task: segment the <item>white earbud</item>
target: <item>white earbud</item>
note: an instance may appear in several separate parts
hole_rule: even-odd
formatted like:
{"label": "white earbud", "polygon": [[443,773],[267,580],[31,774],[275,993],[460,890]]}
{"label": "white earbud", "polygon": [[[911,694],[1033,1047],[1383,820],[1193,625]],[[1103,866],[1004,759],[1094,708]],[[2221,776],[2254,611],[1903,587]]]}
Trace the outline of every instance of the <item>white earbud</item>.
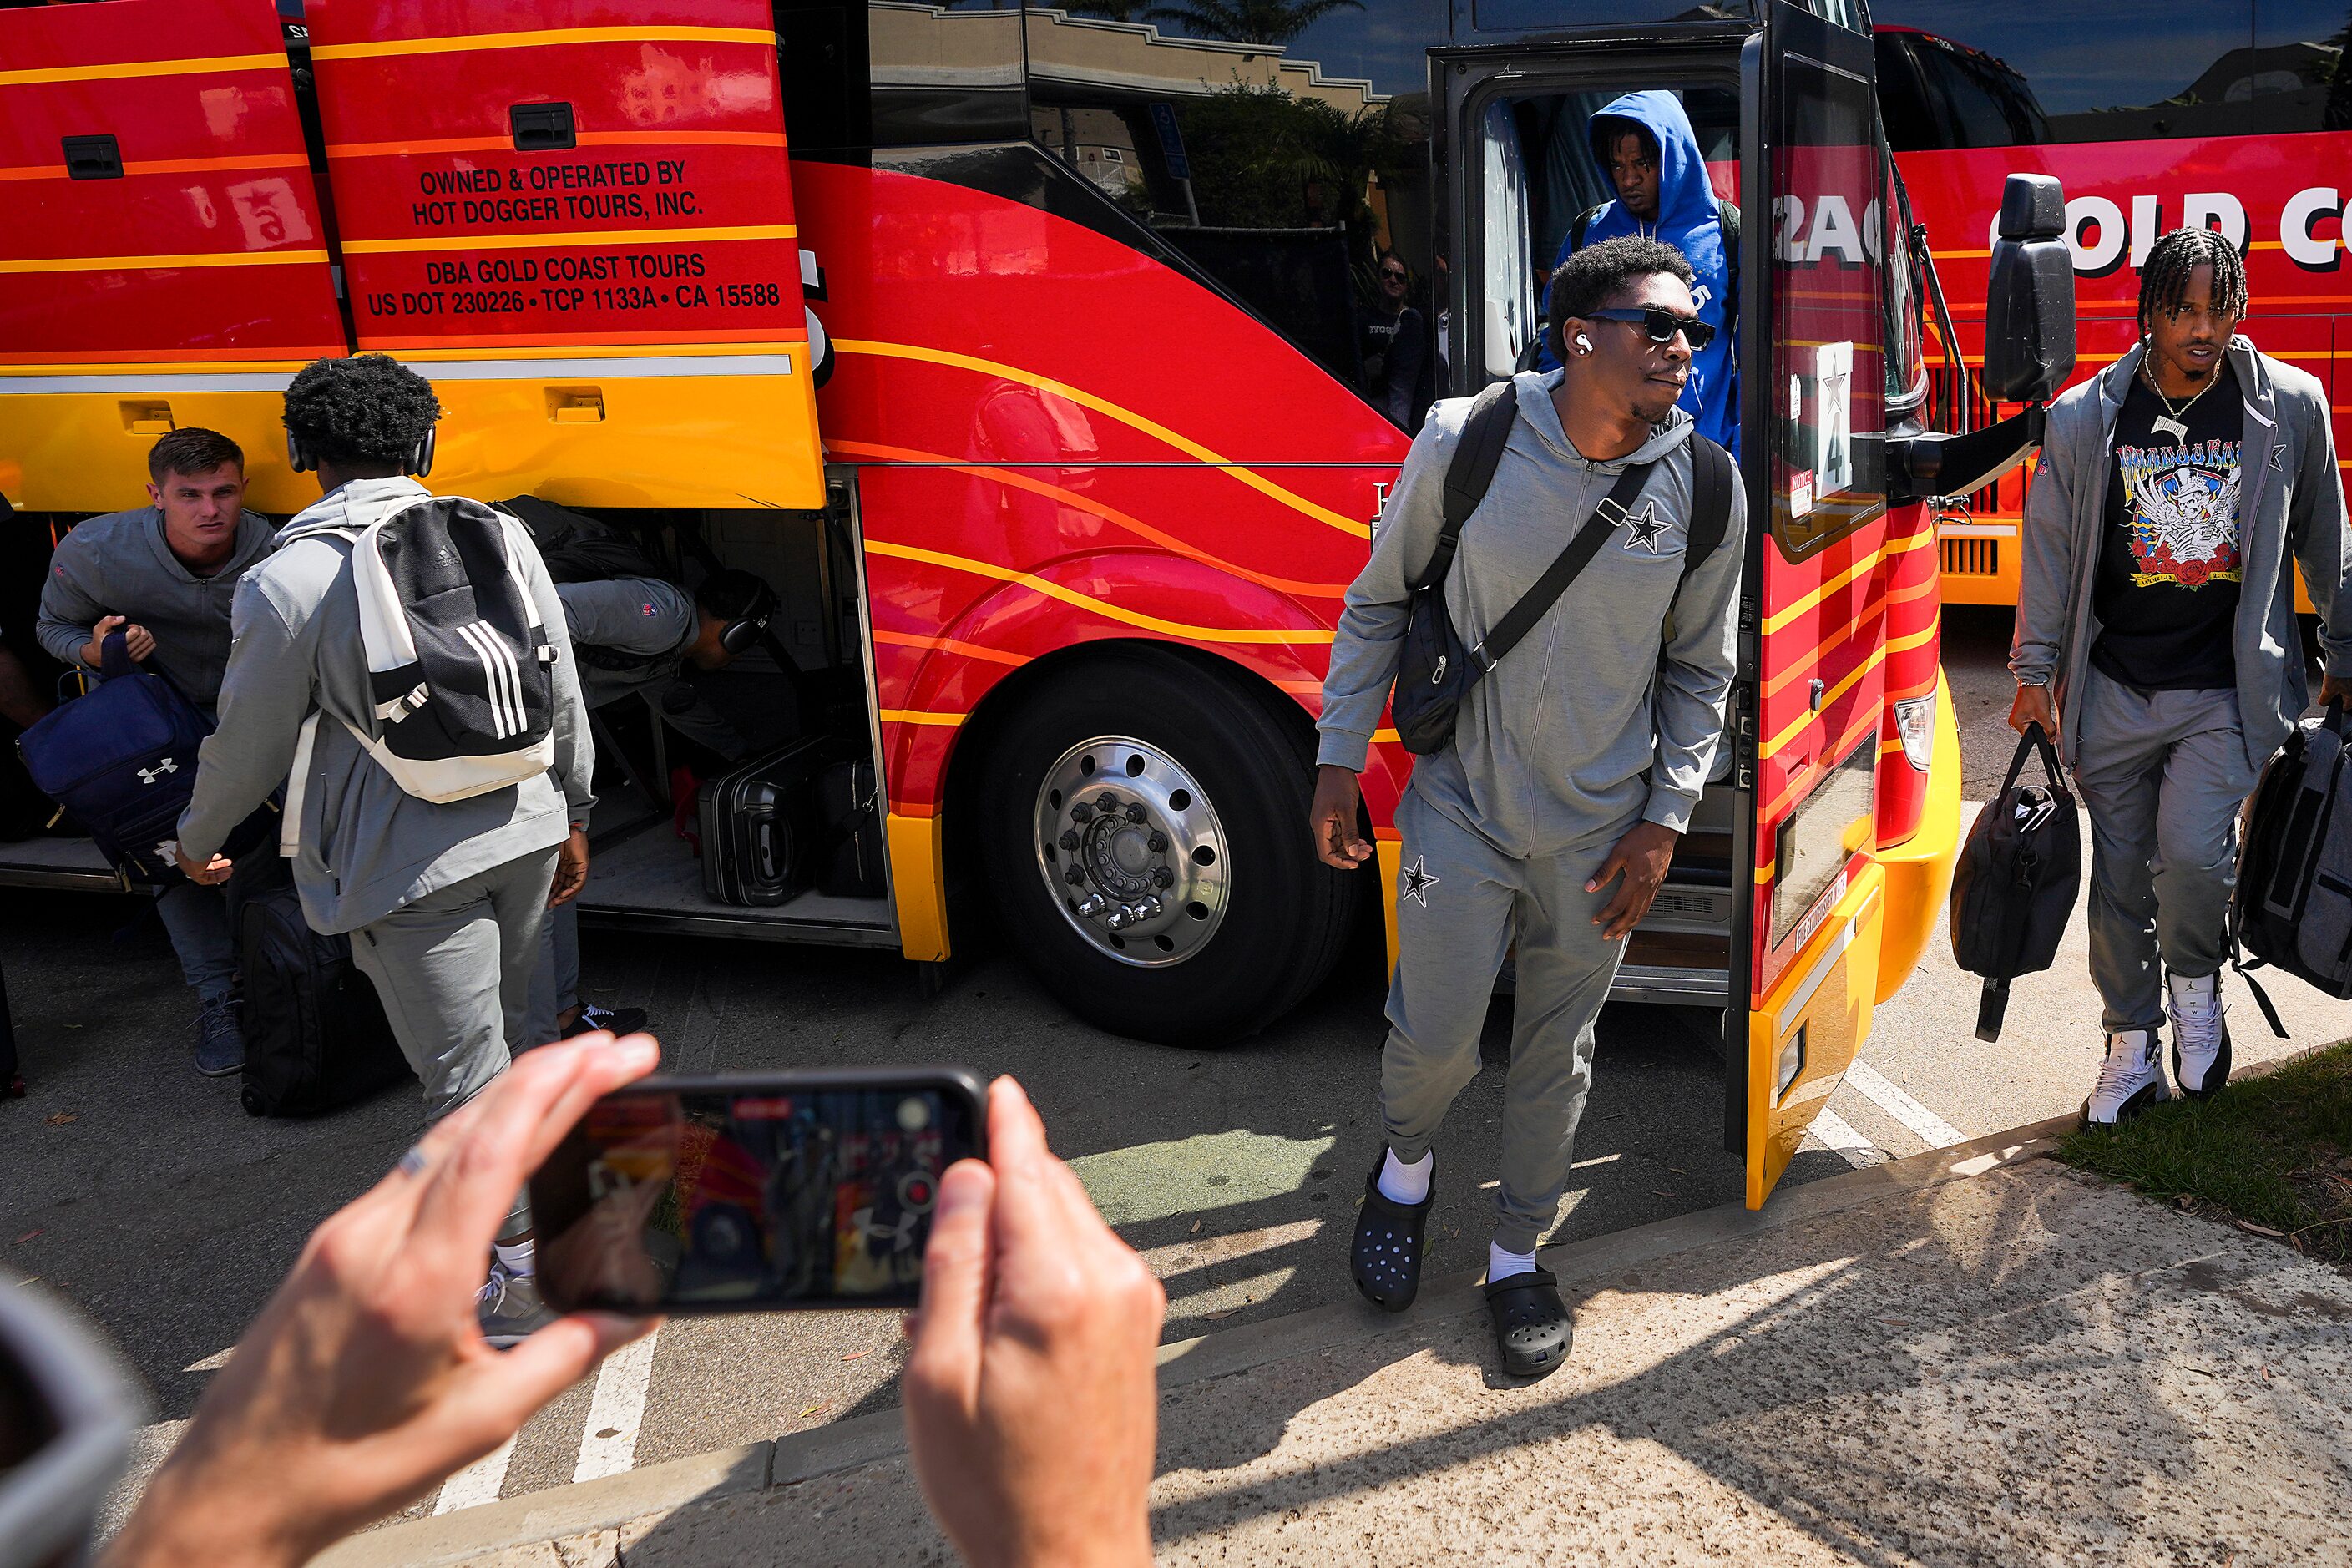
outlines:
{"label": "white earbud", "polygon": [[1579,333],[1575,340],[1580,353],[1588,354],[1593,351],[1589,338],[1586,334]]}

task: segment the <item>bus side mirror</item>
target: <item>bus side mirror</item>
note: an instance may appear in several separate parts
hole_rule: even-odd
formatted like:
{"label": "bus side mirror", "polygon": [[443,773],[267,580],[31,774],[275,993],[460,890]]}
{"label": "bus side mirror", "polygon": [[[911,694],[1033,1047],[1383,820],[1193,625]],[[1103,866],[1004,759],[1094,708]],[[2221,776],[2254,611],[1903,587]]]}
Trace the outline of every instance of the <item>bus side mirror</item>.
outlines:
{"label": "bus side mirror", "polygon": [[2073,371],[2075,362],[2076,310],[2074,267],[2065,236],[2065,201],[2060,181],[2052,176],[2013,174],[2007,176],[1990,264],[1982,384],[1985,395],[1999,401],[2037,403],[2051,399]]}

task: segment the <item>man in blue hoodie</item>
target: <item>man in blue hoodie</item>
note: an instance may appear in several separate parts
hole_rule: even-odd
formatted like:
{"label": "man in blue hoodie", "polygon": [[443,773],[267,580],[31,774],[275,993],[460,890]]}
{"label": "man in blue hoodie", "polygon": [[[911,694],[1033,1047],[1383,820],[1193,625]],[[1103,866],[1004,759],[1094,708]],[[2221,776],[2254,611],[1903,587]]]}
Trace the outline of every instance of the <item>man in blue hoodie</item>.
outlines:
{"label": "man in blue hoodie", "polygon": [[[1619,195],[1574,219],[1553,267],[1576,251],[1621,234],[1660,239],[1680,249],[1696,273],[1691,291],[1701,319],[1717,329],[1712,343],[1695,353],[1679,405],[1691,416],[1698,431],[1739,454],[1737,358],[1733,337],[1737,318],[1738,208],[1717,197],[1695,132],[1677,96],[1667,90],[1645,90],[1621,95],[1591,118],[1586,128],[1593,156]],[[1545,369],[1552,368],[1547,334]]]}

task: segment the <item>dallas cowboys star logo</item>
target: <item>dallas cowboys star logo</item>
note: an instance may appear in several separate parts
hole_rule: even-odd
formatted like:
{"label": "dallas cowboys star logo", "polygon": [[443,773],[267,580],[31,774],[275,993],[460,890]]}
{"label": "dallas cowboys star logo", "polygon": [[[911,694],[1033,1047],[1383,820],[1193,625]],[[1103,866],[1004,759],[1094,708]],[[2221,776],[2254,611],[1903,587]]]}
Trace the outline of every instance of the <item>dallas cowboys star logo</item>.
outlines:
{"label": "dallas cowboys star logo", "polygon": [[2284,450],[2283,447],[2273,443],[2269,455],[2268,465],[2272,471],[2284,472],[2283,466]]}
{"label": "dallas cowboys star logo", "polygon": [[1622,520],[1627,531],[1623,545],[1627,551],[1641,550],[1654,555],[1661,553],[1661,543],[1670,525],[1669,521],[1658,515],[1656,500],[1652,499],[1639,513],[1627,513]]}
{"label": "dallas cowboys star logo", "polygon": [[1414,862],[1403,870],[1405,881],[1402,897],[1414,901],[1426,909],[1428,889],[1441,881],[1441,878],[1425,870],[1425,857],[1416,857]]}

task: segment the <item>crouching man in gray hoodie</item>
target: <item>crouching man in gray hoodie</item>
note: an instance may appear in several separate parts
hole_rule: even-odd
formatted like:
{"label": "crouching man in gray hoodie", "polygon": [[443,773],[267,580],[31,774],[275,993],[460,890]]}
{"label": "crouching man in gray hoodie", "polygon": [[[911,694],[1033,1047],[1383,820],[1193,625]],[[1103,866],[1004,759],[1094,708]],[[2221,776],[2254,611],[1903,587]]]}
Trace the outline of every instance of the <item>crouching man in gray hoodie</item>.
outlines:
{"label": "crouching man in gray hoodie", "polygon": [[[593,747],[559,598],[535,551],[522,562],[540,622],[551,643],[553,768],[520,784],[437,805],[407,793],[352,737],[372,731],[374,704],[347,536],[317,533],[285,543],[238,583],[233,605],[233,645],[220,690],[218,729],[204,742],[194,797],[179,826],[181,866],[197,881],[223,881],[231,867],[217,852],[229,832],[289,774],[305,720],[316,710],[341,722],[319,722],[300,792],[293,874],[310,926],[322,933],[350,933],[354,962],[373,982],[401,1047],[422,1082],[428,1125],[465,1102],[503,1071],[519,1043],[547,909],[576,894],[586,877]],[[430,384],[385,355],[315,361],[292,380],[283,415],[289,434],[315,462],[324,496],[287,525],[287,535],[328,521],[362,527],[425,489],[407,475],[441,411]],[[520,1197],[499,1245],[481,1313],[484,1334],[493,1345],[512,1343],[549,1317],[535,1293],[528,1208]]]}
{"label": "crouching man in gray hoodie", "polygon": [[2325,387],[2305,372],[2261,353],[2236,331],[2249,303],[2242,261],[2228,238],[2185,227],[2159,237],[2144,261],[2137,314],[2144,340],[2105,371],[2055,402],[2022,520],[2021,584],[2011,668],[2018,682],[2011,724],[2040,723],[2074,773],[2091,826],[2090,968],[2104,1002],[2105,1058],[2082,1110],[2085,1122],[2114,1125],[2169,1097],[2159,1034],[2169,1015],[2179,1089],[2199,1098],[2222,1088],[2232,1062],[2218,984],[2236,867],[2237,819],[2263,764],[2286,738],[2310,700],[2290,558],[2299,563],[2320,623],[2324,700],[2352,700],[2352,551]]}
{"label": "crouching man in gray hoodie", "polygon": [[[1647,911],[1708,774],[1736,664],[1736,617],[1744,510],[1736,483],[1723,542],[1685,574],[1693,488],[1692,422],[1675,406],[1707,328],[1696,320],[1685,258],[1660,241],[1621,236],[1575,254],[1553,274],[1549,307],[1564,367],[1516,377],[1517,421],[1487,490],[1463,529],[1444,594],[1462,641],[1474,647],[1528,592],[1631,466],[1648,474],[1587,566],[1529,633],[1472,688],[1449,748],[1419,761],[1395,821],[1402,837],[1395,972],[1381,1077],[1386,1149],[1368,1179],[1351,1262],[1359,1290],[1392,1311],[1414,1299],[1433,1180],[1433,1138],[1451,1101],[1479,1070],[1479,1036],[1504,957],[1516,947],[1517,994],[1487,1290],[1505,1367],[1524,1376],[1549,1373],[1566,1358],[1570,1325],[1553,1278],[1533,1257],[1556,1219],[1589,1087],[1595,1024],[1632,931]],[[1311,830],[1324,863],[1350,869],[1373,854],[1358,832],[1358,781],[1396,670],[1412,590],[1436,550],[1446,475],[1472,404],[1438,403],[1409,453],[1369,564],[1349,590],[1325,687]]]}

